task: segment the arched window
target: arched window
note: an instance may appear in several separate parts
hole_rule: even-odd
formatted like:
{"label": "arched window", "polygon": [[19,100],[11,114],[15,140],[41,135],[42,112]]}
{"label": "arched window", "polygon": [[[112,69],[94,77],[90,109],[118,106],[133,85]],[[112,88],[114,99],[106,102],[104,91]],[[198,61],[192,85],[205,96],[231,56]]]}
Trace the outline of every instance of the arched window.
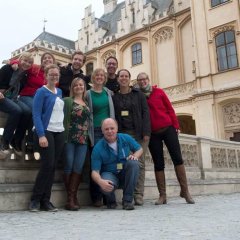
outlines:
{"label": "arched window", "polygon": [[228,2],[230,0],[211,0],[211,7],[214,7],[221,4],[225,2]]}
{"label": "arched window", "polygon": [[133,45],[132,44],[131,50],[132,48],[132,65],[136,65],[142,63],[142,47],[141,43],[137,43]]}
{"label": "arched window", "polygon": [[91,76],[91,75],[93,71],[93,63],[91,62],[87,64],[86,65],[86,74],[87,76]]}
{"label": "arched window", "polygon": [[221,71],[237,67],[238,65],[237,52],[236,47],[235,36],[234,31],[225,31],[227,32],[223,32],[217,35],[215,39],[216,44],[216,48],[218,65],[218,70]]}

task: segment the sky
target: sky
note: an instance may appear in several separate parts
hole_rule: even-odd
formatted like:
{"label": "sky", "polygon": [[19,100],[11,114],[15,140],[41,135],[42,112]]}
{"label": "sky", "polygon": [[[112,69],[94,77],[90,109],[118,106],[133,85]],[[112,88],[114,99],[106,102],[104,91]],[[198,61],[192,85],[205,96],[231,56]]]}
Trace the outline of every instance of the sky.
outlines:
{"label": "sky", "polygon": [[[46,19],[45,28],[46,31],[59,36],[72,40],[77,41],[78,31],[81,27],[81,22],[85,12],[85,8],[91,4],[92,6],[92,12],[95,12],[95,17],[101,17],[104,12],[103,0],[30,0],[9,0],[5,1],[1,1],[0,6],[1,11],[0,18],[0,27],[1,31],[0,44],[0,66],[2,66],[2,61],[10,58],[13,51],[20,48],[29,43],[42,33],[44,24],[44,19]],[[118,0],[118,4],[124,0]]]}

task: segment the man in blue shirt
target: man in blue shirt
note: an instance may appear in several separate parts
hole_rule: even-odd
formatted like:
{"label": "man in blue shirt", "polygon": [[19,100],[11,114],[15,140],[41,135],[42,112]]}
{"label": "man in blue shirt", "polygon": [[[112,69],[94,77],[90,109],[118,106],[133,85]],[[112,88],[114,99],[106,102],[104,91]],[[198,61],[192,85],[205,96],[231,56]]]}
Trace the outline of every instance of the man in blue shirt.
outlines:
{"label": "man in blue shirt", "polygon": [[126,134],[117,133],[118,129],[117,123],[114,119],[108,118],[103,121],[102,126],[102,130],[104,137],[96,144],[94,148],[91,156],[92,174],[92,179],[100,186],[101,190],[106,197],[107,203],[107,207],[114,209],[117,205],[114,191],[119,187],[123,189],[123,209],[128,210],[133,210],[134,208],[132,201],[133,201],[133,197],[134,189],[136,185],[138,179],[139,169],[139,165],[138,158],[142,155],[143,151],[140,145],[130,136]]}

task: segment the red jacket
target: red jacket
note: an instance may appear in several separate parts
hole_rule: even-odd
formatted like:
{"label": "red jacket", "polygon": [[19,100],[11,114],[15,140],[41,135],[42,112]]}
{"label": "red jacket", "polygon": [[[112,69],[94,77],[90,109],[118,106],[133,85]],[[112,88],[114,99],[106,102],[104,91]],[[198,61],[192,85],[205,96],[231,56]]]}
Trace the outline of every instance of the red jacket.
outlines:
{"label": "red jacket", "polygon": [[39,65],[33,65],[28,71],[28,75],[26,83],[25,83],[23,88],[20,92],[20,96],[34,96],[37,89],[41,87],[45,84],[44,71]]}
{"label": "red jacket", "polygon": [[163,90],[154,86],[153,87],[152,92],[148,98],[147,99],[150,114],[151,124],[152,131],[156,131],[161,129],[165,127],[172,126],[176,129],[179,129],[179,124],[174,110],[171,103]]}

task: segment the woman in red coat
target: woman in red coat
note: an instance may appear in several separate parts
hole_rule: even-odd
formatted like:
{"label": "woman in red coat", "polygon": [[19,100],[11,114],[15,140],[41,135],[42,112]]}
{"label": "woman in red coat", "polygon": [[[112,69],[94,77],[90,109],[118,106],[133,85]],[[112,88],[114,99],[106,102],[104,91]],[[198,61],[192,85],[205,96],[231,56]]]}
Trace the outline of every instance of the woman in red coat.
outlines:
{"label": "woman in red coat", "polygon": [[153,159],[154,164],[155,174],[157,184],[159,192],[159,199],[155,203],[156,205],[167,204],[166,189],[164,169],[165,167],[163,151],[163,142],[164,142],[168,150],[174,165],[175,170],[177,178],[179,182],[181,189],[180,193],[180,197],[185,198],[186,202],[190,204],[194,204],[195,203],[191,196],[189,192],[188,187],[185,168],[183,162],[180,146],[178,138],[179,128],[179,124],[174,110],[167,96],[163,90],[155,86],[151,86],[149,78],[146,73],[140,73],[137,77],[138,84],[140,88],[145,95],[147,99],[150,114],[151,124],[151,136],[149,144],[149,149]]}

